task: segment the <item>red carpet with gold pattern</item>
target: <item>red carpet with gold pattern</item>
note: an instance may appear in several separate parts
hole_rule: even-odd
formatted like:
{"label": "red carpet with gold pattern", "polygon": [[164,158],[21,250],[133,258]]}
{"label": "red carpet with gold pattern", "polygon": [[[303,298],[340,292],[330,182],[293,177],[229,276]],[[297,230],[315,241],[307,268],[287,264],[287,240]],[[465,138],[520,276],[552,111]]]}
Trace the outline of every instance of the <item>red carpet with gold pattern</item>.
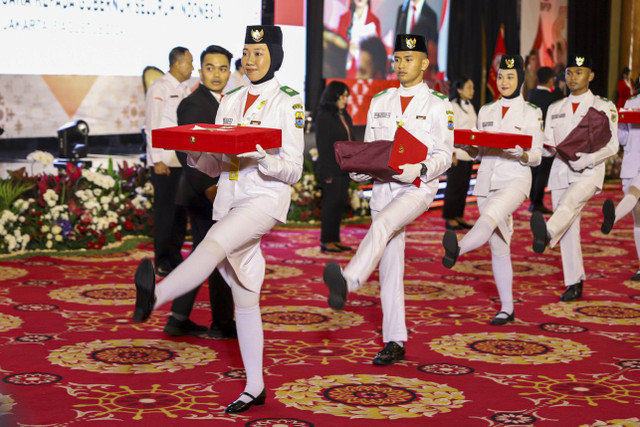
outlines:
{"label": "red carpet with gold pattern", "polygon": [[[237,341],[194,337],[173,338],[162,331],[170,308],[168,304],[143,324],[130,323],[134,299],[133,274],[140,259],[152,256],[152,243],[142,243],[133,251],[91,256],[42,256],[0,261],[0,426],[184,426],[234,425],[258,427],[277,426],[389,426],[490,426],[640,426],[640,283],[629,280],[638,267],[630,215],[617,224],[610,235],[600,233],[601,207],[605,197],[622,198],[620,184],[607,184],[604,193],[592,198],[582,214],[582,240],[587,276],[582,300],[568,303],[558,302],[563,289],[559,247],[539,255],[531,250],[530,215],[524,204],[514,215],[515,232],[512,243],[516,321],[503,327],[488,325],[499,308],[488,246],[461,257],[452,271],[441,266],[444,225],[439,209],[425,214],[407,229],[405,286],[407,324],[410,331],[406,359],[388,367],[371,365],[372,358],[382,348],[378,272],[357,292],[350,295],[345,311],[334,311],[327,306],[327,290],[321,279],[325,262],[335,259],[344,266],[352,254],[320,253],[318,228],[277,228],[262,240],[268,268],[261,301],[265,340],[264,369],[267,392],[267,403],[235,416],[226,415],[223,410],[244,388],[244,376]],[[207,326],[210,322],[208,292],[202,289],[191,319]],[[356,246],[367,230],[367,225],[348,225],[343,228],[343,243]],[[469,205],[466,217],[477,218],[477,208]]]}

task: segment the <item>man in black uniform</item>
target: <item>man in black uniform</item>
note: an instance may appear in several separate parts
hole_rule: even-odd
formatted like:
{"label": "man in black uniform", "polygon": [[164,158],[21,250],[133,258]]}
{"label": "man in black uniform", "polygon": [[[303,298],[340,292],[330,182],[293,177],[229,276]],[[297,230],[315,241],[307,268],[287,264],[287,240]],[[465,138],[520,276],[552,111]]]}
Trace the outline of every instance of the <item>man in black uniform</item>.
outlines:
{"label": "man in black uniform", "polygon": [[[537,78],[538,84],[536,88],[529,90],[528,96],[529,102],[542,109],[543,122],[546,118],[546,113],[549,105],[563,97],[562,91],[558,90],[553,90],[555,81],[555,74],[553,69],[549,67],[540,67],[537,72]],[[552,214],[551,210],[544,206],[543,201],[545,188],[547,185],[554,156],[546,156],[543,149],[543,155],[540,166],[532,167],[532,184],[530,192],[530,201],[529,212],[539,211],[545,214]]]}
{"label": "man in black uniform", "polygon": [[[178,126],[197,123],[207,123],[214,124],[222,92],[230,76],[230,62],[232,55],[229,51],[219,46],[211,45],[203,51],[200,58],[201,67],[199,71],[201,82],[198,88],[180,103],[177,110]],[[183,152],[176,152],[183,169],[183,173],[179,184],[176,201],[177,205],[186,207],[190,220],[194,250],[214,223],[212,219],[212,208],[217,188],[218,178],[213,178],[187,165],[187,154]],[[209,291],[212,314],[212,322],[207,334],[215,338],[237,338],[236,329],[233,319],[233,302],[231,290],[216,268],[209,278]],[[189,318],[199,287],[174,300],[171,308],[172,314],[168,319],[164,331],[172,336],[195,335],[207,332],[207,328],[194,323]]]}

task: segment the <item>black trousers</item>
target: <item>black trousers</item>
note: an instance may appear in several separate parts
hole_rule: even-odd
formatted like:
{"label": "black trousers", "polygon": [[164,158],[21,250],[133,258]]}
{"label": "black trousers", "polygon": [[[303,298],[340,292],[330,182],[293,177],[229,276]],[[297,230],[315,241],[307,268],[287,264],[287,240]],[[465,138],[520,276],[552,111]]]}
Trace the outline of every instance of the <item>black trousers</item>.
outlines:
{"label": "black trousers", "polygon": [[459,161],[456,166],[452,166],[448,169],[444,199],[442,218],[447,219],[452,219],[464,217],[463,216],[466,203],[466,199],[470,184],[469,183],[472,171],[473,161]]}
{"label": "black trousers", "polygon": [[[234,307],[231,289],[216,268],[209,277],[209,297],[212,313],[212,325],[223,325],[233,320],[234,311]],[[187,208],[191,225],[194,249],[200,244],[215,221],[212,220],[212,207],[210,203],[208,209],[204,209],[192,206]],[[171,307],[172,312],[189,317],[198,293],[200,286],[174,300]]]}
{"label": "black trousers", "polygon": [[181,167],[176,168],[170,168],[170,175],[157,175],[151,168],[151,179],[154,189],[153,218],[155,265],[167,268],[173,268],[182,262],[181,250],[185,239],[187,220],[187,214],[185,208],[176,204],[175,200],[182,171]]}
{"label": "black trousers", "polygon": [[530,192],[530,201],[533,206],[543,206],[544,191],[546,186],[547,186],[554,157],[543,157],[539,166],[533,167],[531,168],[532,172],[532,184]]}
{"label": "black trousers", "polygon": [[340,228],[342,218],[347,201],[349,187],[351,181],[348,175],[341,174],[332,177],[321,179],[323,195],[322,194],[321,217],[321,243],[340,242]]}

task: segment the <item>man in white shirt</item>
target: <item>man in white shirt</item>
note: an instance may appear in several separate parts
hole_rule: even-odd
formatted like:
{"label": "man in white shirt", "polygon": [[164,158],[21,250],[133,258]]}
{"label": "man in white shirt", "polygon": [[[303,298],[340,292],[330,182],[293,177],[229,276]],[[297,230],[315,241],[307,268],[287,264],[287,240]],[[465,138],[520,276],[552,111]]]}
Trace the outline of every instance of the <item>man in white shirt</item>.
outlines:
{"label": "man in white shirt", "polygon": [[[328,303],[333,309],[342,309],[345,305],[348,292],[356,291],[369,277],[379,263],[381,304],[383,312],[382,339],[386,346],[372,359],[375,365],[391,365],[406,358],[404,344],[407,340],[403,285],[404,269],[405,227],[428,209],[438,189],[439,177],[450,167],[453,148],[453,111],[446,95],[430,90],[421,78],[429,64],[426,41],[423,36],[412,34],[398,34],[396,38],[394,53],[394,70],[401,84],[399,88],[391,88],[375,95],[369,108],[364,139],[366,143],[376,140],[393,140],[398,127],[403,127],[428,148],[427,157],[418,163],[401,165],[402,174],[394,175],[395,182],[374,182],[371,201],[372,224],[353,257],[343,271],[336,262],[327,263],[324,273],[324,280],[330,291]],[[371,176],[351,173],[352,179],[356,181],[369,180]]]}
{"label": "man in white shirt", "polygon": [[566,290],[560,298],[561,301],[573,301],[581,298],[585,274],[582,255],[580,233],[580,212],[590,198],[602,190],[605,172],[605,160],[617,153],[619,145],[617,135],[617,109],[611,101],[593,94],[589,88],[589,84],[594,78],[591,58],[585,55],[575,55],[569,56],[565,74],[570,93],[568,97],[556,102],[549,107],[545,124],[544,145],[555,148],[577,127],[590,108],[594,108],[605,113],[609,119],[611,138],[605,146],[592,153],[576,153],[577,160],[570,160],[566,163],[558,155],[554,160],[550,174],[548,187],[551,191],[554,214],[546,222],[540,211],[533,211],[530,224],[533,234],[533,251],[541,254],[549,244],[552,248],[560,242],[564,279]]}
{"label": "man in white shirt", "polygon": [[185,236],[187,217],[185,208],[176,206],[175,198],[182,169],[174,150],[154,149],[152,139],[152,129],[177,126],[177,108],[182,99],[190,94],[190,89],[187,83],[194,68],[192,64],[193,58],[190,52],[185,47],[175,47],[169,54],[169,71],[150,86],[146,95],[145,136],[146,135],[147,164],[151,169],[151,179],[154,189],[154,244],[155,262],[158,276],[165,276],[182,261],[181,250]]}

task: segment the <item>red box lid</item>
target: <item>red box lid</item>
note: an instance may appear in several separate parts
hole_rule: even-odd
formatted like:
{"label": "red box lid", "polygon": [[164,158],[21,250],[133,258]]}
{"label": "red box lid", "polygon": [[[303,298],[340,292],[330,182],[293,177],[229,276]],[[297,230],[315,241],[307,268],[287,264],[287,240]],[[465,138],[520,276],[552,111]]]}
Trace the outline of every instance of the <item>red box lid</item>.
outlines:
{"label": "red box lid", "polygon": [[459,145],[472,145],[505,149],[514,148],[517,144],[524,149],[530,149],[532,142],[532,135],[497,132],[479,131],[474,131],[467,129],[454,129],[454,144]]}
{"label": "red box lid", "polygon": [[[428,147],[402,127],[398,127],[394,139],[393,149],[389,161],[389,166],[391,167],[399,173],[403,173],[399,167],[400,165],[409,164],[413,164],[421,162],[426,159],[428,151]],[[419,186],[421,181],[418,177],[413,183],[414,185]]]}
{"label": "red box lid", "polygon": [[619,110],[619,123],[625,123],[640,124],[640,109],[625,109],[623,108]]}
{"label": "red box lid", "polygon": [[152,147],[183,151],[192,151],[231,154],[237,154],[255,151],[256,144],[260,144],[264,150],[281,147],[281,130],[277,129],[248,126],[238,126],[203,124],[185,125],[152,130]]}

